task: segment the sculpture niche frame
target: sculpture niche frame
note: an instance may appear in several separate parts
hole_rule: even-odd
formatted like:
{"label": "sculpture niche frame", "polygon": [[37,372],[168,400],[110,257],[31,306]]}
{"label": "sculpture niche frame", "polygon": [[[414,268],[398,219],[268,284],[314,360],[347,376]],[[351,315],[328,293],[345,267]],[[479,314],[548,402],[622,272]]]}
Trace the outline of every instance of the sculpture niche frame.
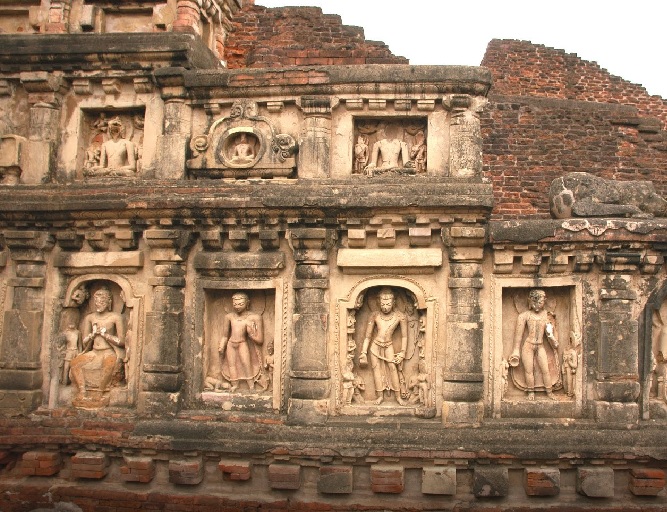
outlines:
{"label": "sculpture niche frame", "polygon": [[[417,416],[430,418],[439,414],[442,402],[442,392],[438,368],[436,345],[438,329],[438,298],[429,297],[420,283],[406,277],[382,276],[369,276],[353,285],[347,295],[336,302],[333,353],[333,376],[334,392],[332,398],[334,414],[341,415],[389,417],[402,416]],[[357,319],[357,312],[364,308],[369,295],[376,295],[386,288],[392,289],[397,296],[402,295],[401,301],[411,297],[414,301],[414,314],[408,320],[408,338],[408,348],[412,350],[412,358],[411,367],[416,373],[420,359],[426,366],[426,373],[430,387],[426,403],[414,403],[408,398],[407,405],[400,405],[395,402],[395,397],[385,398],[381,405],[373,405],[373,379],[370,366],[360,372],[359,365],[359,358],[369,316]],[[346,394],[351,389],[349,379],[345,375],[351,356],[354,360],[354,371],[356,375],[362,374],[366,385],[365,391],[356,389],[359,379],[354,383],[356,396],[360,392],[365,395],[363,404],[353,399],[352,404],[346,402]],[[394,340],[400,339],[400,328],[394,332]],[[406,384],[410,386],[410,378],[406,377]]]}
{"label": "sculpture niche frame", "polygon": [[[585,382],[586,368],[583,308],[583,287],[581,278],[577,276],[547,277],[537,279],[512,276],[502,277],[494,276],[491,281],[491,327],[487,335],[489,375],[485,395],[493,418],[523,417],[582,418],[585,399]],[[511,371],[521,371],[521,366],[511,368],[506,364],[512,351],[517,316],[529,308],[525,300],[532,289],[544,290],[547,297],[546,310],[556,309],[558,348],[554,349],[558,360],[558,371],[561,372],[563,352],[571,347],[577,352],[577,366],[573,384],[573,396],[567,396],[562,373],[552,384],[558,400],[548,400],[540,378],[536,379],[535,400],[529,399],[529,390],[519,387],[515,383]],[[539,373],[539,368],[535,362],[535,372]]]}
{"label": "sculpture niche frame", "polygon": [[[189,392],[198,401],[203,403],[204,407],[217,407],[226,410],[253,412],[286,412],[285,388],[287,359],[287,291],[282,279],[241,279],[221,280],[209,279],[199,279],[192,300],[192,311],[195,311],[193,346],[191,352],[192,377]],[[227,308],[234,292],[246,292],[250,297],[250,311],[258,314],[256,301],[253,305],[253,297],[263,293],[273,301],[273,306],[268,317],[272,322],[264,321],[265,345],[270,340],[273,344],[273,368],[270,372],[271,384],[271,391],[253,393],[248,391],[243,383],[235,393],[227,389],[205,389],[210,359],[216,355],[221,331],[220,326],[212,327],[212,321],[221,324],[227,311],[220,308],[223,302]]]}
{"label": "sculpture niche frame", "polygon": [[[75,291],[82,287],[90,288],[91,284],[96,284],[96,290],[106,283],[112,283],[112,288],[119,290],[119,295],[114,297],[113,310],[120,313],[126,310],[125,321],[125,344],[124,348],[127,360],[125,364],[125,386],[112,386],[108,393],[108,407],[128,407],[135,404],[137,398],[141,356],[144,339],[144,296],[136,295],[131,282],[123,276],[113,274],[99,273],[74,277],[65,288],[65,293],[61,300],[62,306],[58,320],[54,326],[54,334],[49,342],[53,344],[59,335],[63,316],[68,309],[80,308],[73,300],[72,296]],[[63,406],[70,401],[73,390],[73,385],[69,384],[71,391],[63,396],[62,385],[58,383],[59,375],[53,373],[56,366],[52,364],[49,370],[49,408]],[[92,311],[93,292],[87,300],[87,311],[80,311],[79,324],[79,329],[86,313]],[[119,300],[123,301],[123,305],[115,304]],[[50,354],[55,354],[53,348]],[[66,399],[61,401],[61,396]]]}

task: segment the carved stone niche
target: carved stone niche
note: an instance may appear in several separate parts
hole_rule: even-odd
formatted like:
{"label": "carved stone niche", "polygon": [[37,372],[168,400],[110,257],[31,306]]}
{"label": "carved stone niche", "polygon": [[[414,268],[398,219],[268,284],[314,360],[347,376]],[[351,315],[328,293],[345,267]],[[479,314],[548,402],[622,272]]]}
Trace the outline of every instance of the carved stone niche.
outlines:
{"label": "carved stone niche", "polygon": [[387,173],[404,175],[425,174],[427,169],[427,134],[426,130],[427,124],[426,118],[395,119],[391,118],[359,118],[355,120],[353,154],[352,160],[353,166],[352,173],[370,176]]}
{"label": "carved stone niche", "polygon": [[49,395],[49,408],[71,405],[78,408],[93,409],[109,406],[130,406],[135,394],[138,354],[137,326],[139,299],[134,297],[129,284],[123,277],[95,275],[75,278],[71,281],[67,289],[58,325],[58,331],[52,338]]}
{"label": "carved stone niche", "polygon": [[[201,398],[205,403],[221,407],[226,410],[243,410],[259,412],[270,412],[281,408],[284,378],[281,374],[283,363],[282,297],[276,288],[245,289],[240,287],[232,289],[204,288],[203,335],[203,354],[202,379],[196,392],[201,392]],[[263,286],[270,283],[259,283]]]}
{"label": "carved stone niche", "polygon": [[144,108],[128,110],[90,110],[84,111],[81,130],[79,158],[77,166],[80,170],[79,177],[88,180],[102,178],[131,178],[141,176],[143,150],[145,113]]}
{"label": "carved stone niche", "polygon": [[493,417],[576,417],[581,415],[584,372],[582,354],[582,340],[581,303],[579,287],[573,285],[531,286],[530,280],[516,279],[512,286],[502,287],[497,298],[501,302],[494,309],[498,322],[494,327],[493,332],[495,349],[492,356],[494,401]]}
{"label": "carved stone niche", "polygon": [[263,178],[294,177],[296,162],[295,155],[298,147],[294,138],[288,134],[276,133],[274,126],[267,117],[258,115],[258,107],[256,103],[247,101],[237,101],[232,105],[229,115],[215,120],[205,134],[194,136],[190,145],[192,159],[187,160],[187,166],[193,176],[203,178],[238,178],[259,177]]}
{"label": "carved stone niche", "polygon": [[345,299],[340,299],[337,304],[337,344],[335,348],[336,378],[335,410],[338,414],[361,416],[417,416],[432,419],[438,413],[433,342],[436,336],[434,319],[436,304],[435,299],[426,299],[423,289],[416,283],[410,280],[394,278],[370,278],[358,284]]}

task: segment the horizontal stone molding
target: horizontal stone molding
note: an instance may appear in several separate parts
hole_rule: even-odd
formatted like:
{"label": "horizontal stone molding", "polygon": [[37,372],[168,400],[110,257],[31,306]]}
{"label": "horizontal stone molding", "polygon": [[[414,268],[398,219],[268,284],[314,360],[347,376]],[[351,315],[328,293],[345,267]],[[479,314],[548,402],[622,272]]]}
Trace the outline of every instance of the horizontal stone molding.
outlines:
{"label": "horizontal stone molding", "polygon": [[383,268],[427,268],[434,269],[443,265],[443,255],[441,250],[436,248],[410,249],[343,249],[338,250],[337,261],[338,266],[344,269],[349,268],[370,268],[374,269]]}

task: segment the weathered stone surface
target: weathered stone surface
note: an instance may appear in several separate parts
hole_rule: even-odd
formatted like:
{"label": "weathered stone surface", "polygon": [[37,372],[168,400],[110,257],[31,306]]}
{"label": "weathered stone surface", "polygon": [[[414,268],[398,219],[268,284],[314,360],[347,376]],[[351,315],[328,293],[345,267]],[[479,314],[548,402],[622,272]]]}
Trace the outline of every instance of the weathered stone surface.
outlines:
{"label": "weathered stone surface", "polygon": [[434,466],[436,467],[425,467],[422,471],[422,478],[421,491],[423,494],[436,495],[452,495],[456,494],[456,487],[457,483],[456,476],[456,468],[450,467]]}
{"label": "weathered stone surface", "polygon": [[578,468],[577,473],[576,488],[579,493],[592,498],[609,498],[614,497],[614,470],[611,468],[604,467],[600,468]]}
{"label": "weathered stone surface", "polygon": [[619,217],[630,216],[634,217],[655,216],[663,217],[667,215],[667,201],[657,194],[652,183],[647,181],[618,182],[601,178],[589,173],[578,172],[569,174],[552,182],[549,194],[552,215],[556,218],[585,217]]}
{"label": "weathered stone surface", "polygon": [[476,497],[481,498],[497,498],[507,496],[509,492],[509,482],[508,469],[499,467],[475,467],[473,475],[473,492]]}

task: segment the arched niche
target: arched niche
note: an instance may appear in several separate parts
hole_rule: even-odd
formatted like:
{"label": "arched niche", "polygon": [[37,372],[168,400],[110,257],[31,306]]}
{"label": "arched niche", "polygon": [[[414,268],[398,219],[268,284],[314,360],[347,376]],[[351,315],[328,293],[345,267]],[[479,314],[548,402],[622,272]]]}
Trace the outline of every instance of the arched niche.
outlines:
{"label": "arched niche", "polygon": [[[334,410],[343,415],[400,416],[434,417],[438,408],[438,399],[434,342],[437,338],[437,300],[428,296],[422,286],[418,282],[406,277],[376,276],[363,279],[352,287],[346,297],[339,299],[336,304],[336,313],[334,353]],[[402,351],[402,327],[400,319],[404,318],[407,335],[407,342],[403,360],[395,366],[399,384],[398,389],[392,384],[391,369],[392,363],[384,359],[380,348],[374,346],[374,338],[378,337],[379,327],[376,320],[380,312],[379,297],[383,290],[392,290],[394,298],[393,310],[398,314],[392,335],[390,352],[393,356]],[[384,364],[389,388],[377,389],[376,383],[385,381],[380,378],[381,373],[376,366]],[[367,365],[360,360],[364,345],[364,340],[370,328],[371,333],[367,351]],[[383,397],[381,403],[375,403],[380,394],[381,390]],[[370,356],[374,352],[375,362]]]}
{"label": "arched niche", "polygon": [[[120,315],[124,329],[122,356],[117,364],[122,365],[120,377],[114,376],[108,395],[104,400],[104,405],[115,406],[128,406],[132,404],[136,395],[143,333],[140,323],[143,313],[143,297],[135,295],[132,285],[124,276],[112,274],[97,273],[73,277],[66,287],[62,302],[62,308],[59,320],[56,325],[56,331],[51,338],[52,342],[51,353],[52,360],[49,370],[49,408],[71,406],[75,390],[70,378],[65,378],[67,372],[63,373],[64,360],[66,351],[66,330],[69,324],[74,325],[83,339],[84,322],[87,315],[93,311],[93,296],[96,290],[102,287],[108,288],[112,297],[112,311]],[[95,408],[98,404],[93,404],[90,408]]]}

